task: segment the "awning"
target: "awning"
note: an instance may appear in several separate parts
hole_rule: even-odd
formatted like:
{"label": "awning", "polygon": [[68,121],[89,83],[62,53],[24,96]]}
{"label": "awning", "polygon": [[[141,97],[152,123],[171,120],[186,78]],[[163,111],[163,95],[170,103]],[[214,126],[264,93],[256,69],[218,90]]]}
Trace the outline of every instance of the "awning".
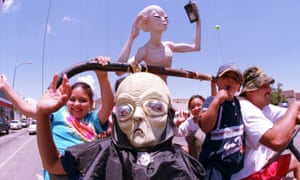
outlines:
{"label": "awning", "polygon": [[12,107],[12,103],[8,100],[1,97],[0,98],[0,106],[2,107],[11,108]]}

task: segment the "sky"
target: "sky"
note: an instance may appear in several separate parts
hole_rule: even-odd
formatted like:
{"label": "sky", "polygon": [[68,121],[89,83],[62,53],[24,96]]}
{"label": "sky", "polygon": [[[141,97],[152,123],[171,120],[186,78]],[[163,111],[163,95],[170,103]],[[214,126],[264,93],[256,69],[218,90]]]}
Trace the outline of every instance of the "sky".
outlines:
{"label": "sky", "polygon": [[[5,74],[10,84],[15,80],[14,87],[23,97],[28,98],[39,99],[52,80],[52,76],[76,64],[93,58],[97,56],[110,56],[113,62],[117,62],[119,54],[130,33],[133,21],[140,10],[149,5],[154,4],[161,6],[167,14],[169,19],[168,29],[163,33],[163,40],[172,41],[178,43],[192,43],[194,38],[195,25],[189,22],[183,7],[189,0],[54,0],[6,0],[0,12],[0,73]],[[297,76],[299,71],[300,55],[300,10],[300,0],[196,0],[199,9],[202,24],[201,41],[201,52],[174,53],[172,68],[181,69],[215,75],[219,66],[225,63],[235,63],[242,71],[248,67],[257,65],[263,68],[265,72],[276,80],[274,86],[281,82],[283,90],[294,90],[300,93],[300,85]],[[187,98],[195,94],[200,94],[206,97],[210,95],[210,82],[176,77],[168,77],[168,84],[173,98]],[[131,56],[148,41],[149,34],[141,31],[131,50]],[[113,72],[109,72],[109,77],[113,87],[117,77]],[[93,72],[86,72],[77,76],[86,76],[90,74],[95,77]],[[214,29],[216,25],[220,26],[219,30]],[[76,82],[76,76],[70,80]],[[97,96],[99,88],[96,83]]]}

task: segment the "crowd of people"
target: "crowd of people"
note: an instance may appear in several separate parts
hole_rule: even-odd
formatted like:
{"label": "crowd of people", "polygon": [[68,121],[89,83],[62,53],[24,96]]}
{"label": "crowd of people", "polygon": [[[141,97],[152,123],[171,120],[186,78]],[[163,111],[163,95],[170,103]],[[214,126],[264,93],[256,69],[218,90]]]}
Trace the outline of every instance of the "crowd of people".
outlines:
{"label": "crowd of people", "polygon": [[[281,179],[289,172],[293,172],[295,179],[300,179],[300,164],[293,154],[283,154],[271,162],[269,161],[278,152],[285,148],[296,127],[300,122],[300,102],[296,101],[289,104],[288,108],[284,108],[270,104],[271,87],[275,80],[270,77],[258,66],[249,67],[243,72],[234,63],[227,63],[220,66],[212,82],[211,96],[205,98],[200,95],[192,95],[188,102],[188,111],[180,111],[176,118],[172,105],[171,96],[167,83],[167,77],[144,72],[138,72],[127,75],[116,82],[114,94],[106,71],[95,71],[100,87],[102,104],[98,109],[93,108],[93,91],[88,83],[77,82],[70,86],[68,76],[63,76],[61,85],[57,87],[58,76],[54,75],[51,85],[39,100],[36,107],[28,104],[8,83],[4,75],[0,75],[0,90],[5,93],[16,108],[24,115],[37,119],[37,139],[40,156],[45,170],[44,179],[197,179],[211,180],[218,179]],[[152,5],[145,8],[139,13],[132,26],[132,32],[120,54],[119,62],[138,64],[142,62],[152,65],[167,67],[172,66],[172,57],[174,52],[183,52],[200,51],[201,29],[201,21],[200,16],[196,24],[194,44],[176,43],[169,41],[163,42],[161,37],[167,27],[168,21],[167,15],[161,7]],[[129,58],[132,45],[140,30],[150,33],[150,39],[144,46],[139,49],[133,58]],[[185,137],[188,143],[188,147],[183,147],[173,142],[175,136]],[[100,64],[105,65],[111,60],[107,57],[100,56],[95,58]],[[123,74],[117,71],[118,76]]]}

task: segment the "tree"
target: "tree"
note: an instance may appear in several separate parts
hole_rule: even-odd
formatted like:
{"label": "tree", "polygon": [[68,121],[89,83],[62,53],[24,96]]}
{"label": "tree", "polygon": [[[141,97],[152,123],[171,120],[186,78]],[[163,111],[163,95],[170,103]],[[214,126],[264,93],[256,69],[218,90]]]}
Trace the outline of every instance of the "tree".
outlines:
{"label": "tree", "polygon": [[283,84],[282,83],[278,83],[277,86],[277,88],[272,88],[272,91],[270,95],[270,103],[276,105],[278,105],[283,102],[286,101],[286,98],[282,92],[281,86],[282,88]]}

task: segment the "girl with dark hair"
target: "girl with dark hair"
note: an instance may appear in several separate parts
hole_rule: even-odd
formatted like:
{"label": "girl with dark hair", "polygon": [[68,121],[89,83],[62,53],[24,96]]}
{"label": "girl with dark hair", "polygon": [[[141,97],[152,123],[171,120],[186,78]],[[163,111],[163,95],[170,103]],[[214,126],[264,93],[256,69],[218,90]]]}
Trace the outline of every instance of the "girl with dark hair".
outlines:
{"label": "girl with dark hair", "polygon": [[[108,77],[108,73],[105,71],[95,71],[101,91],[101,97],[102,105],[98,109],[93,109],[94,102],[93,98],[94,94],[91,86],[87,83],[79,81],[72,85],[70,95],[67,100],[65,104],[55,112],[50,115],[49,120],[50,125],[53,138],[59,153],[62,153],[67,147],[86,142],[90,142],[96,139],[98,134],[102,133],[107,130],[109,126],[108,119],[109,116],[113,107],[113,98],[114,98],[111,86]],[[110,59],[106,57],[97,57],[96,60],[101,64],[106,64]]]}
{"label": "girl with dark hair", "polygon": [[201,117],[200,115],[202,108],[202,106],[205,100],[201,95],[194,95],[192,96],[191,96],[188,102],[188,113],[183,111],[179,112],[179,117],[178,115],[176,123],[177,129],[177,136],[181,136],[185,137],[186,140],[188,145],[188,150],[187,150],[191,155],[197,159],[198,159],[201,150],[201,146],[203,141],[205,137],[205,135],[199,127],[198,123]]}
{"label": "girl with dark hair", "polygon": [[[101,97],[102,105],[96,109],[93,108],[94,103],[93,96],[93,91],[90,85],[84,82],[77,82],[72,85],[70,93],[65,102],[57,111],[50,114],[48,122],[51,128],[51,132],[56,146],[58,149],[58,153],[62,153],[67,147],[86,142],[92,141],[98,138],[98,134],[105,132],[109,126],[108,119],[113,107],[113,94],[108,75],[106,71],[95,71],[101,91]],[[13,104],[20,112],[29,117],[37,119],[37,107],[28,103],[8,84],[4,75],[0,75],[0,90],[10,99]],[[96,57],[97,62],[103,65],[107,64],[110,59],[107,57]],[[44,170],[44,178],[45,180],[49,179],[48,173]],[[59,78],[55,74],[54,79]],[[64,76],[65,81],[68,79]],[[50,87],[47,92],[51,91]]]}

